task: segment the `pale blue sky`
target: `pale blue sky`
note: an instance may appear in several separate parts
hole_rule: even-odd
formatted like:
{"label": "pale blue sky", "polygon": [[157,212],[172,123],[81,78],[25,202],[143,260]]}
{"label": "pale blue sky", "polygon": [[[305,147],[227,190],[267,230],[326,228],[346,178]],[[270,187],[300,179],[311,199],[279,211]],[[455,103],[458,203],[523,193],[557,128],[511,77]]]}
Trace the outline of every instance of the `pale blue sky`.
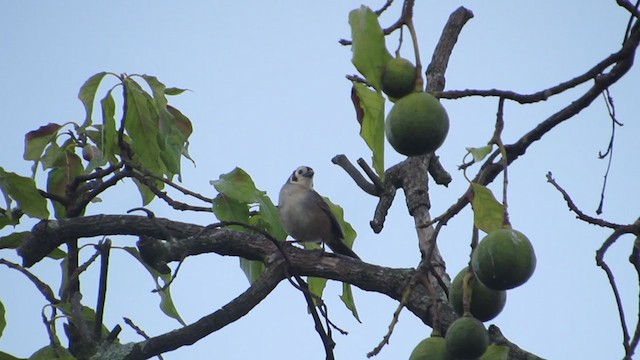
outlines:
{"label": "pale blue sky", "polygon": [[[355,73],[349,48],[340,46],[336,40],[350,36],[346,15],[362,1],[254,1],[136,2],[114,1],[107,3],[6,1],[0,14],[0,102],[3,112],[0,163],[6,170],[28,175],[31,164],[22,161],[24,133],[50,122],[82,121],[85,112],[76,97],[79,87],[91,75],[100,71],[153,74],[166,84],[193,90],[170,100],[194,122],[190,151],[198,166],[184,163],[183,185],[213,198],[215,192],[208,181],[239,166],[251,174],[257,186],[274,199],[292,169],[304,164],[316,169],[316,189],[345,208],[346,218],[359,233],[354,249],[365,261],[393,267],[414,267],[419,259],[416,236],[401,195],[397,196],[382,234],[373,234],[368,225],[377,200],[361,192],[344,172],[329,160],[342,152],[353,161],[371,156],[359,135],[345,75]],[[622,357],[621,335],[615,305],[604,273],[594,265],[595,251],[610,232],[575,220],[559,194],[544,179],[550,170],[583,210],[594,215],[606,162],[596,158],[607,146],[611,126],[603,100],[598,101],[534,145],[510,169],[510,212],[513,225],[532,240],[538,256],[538,268],[528,284],[509,292],[505,311],[494,320],[508,338],[525,349],[550,359],[613,359]],[[540,90],[580,74],[619,48],[629,16],[612,1],[505,1],[418,2],[414,13],[424,64],[429,62],[433,47],[451,11],[463,4],[476,14],[463,30],[447,73],[447,89],[500,88],[526,93]],[[192,346],[164,355],[165,359],[206,358],[324,359],[324,354],[302,296],[286,282],[244,318]],[[638,216],[638,113],[640,70],[634,69],[611,89],[622,128],[618,128],[604,217],[618,223],[632,223]],[[123,252],[114,250],[106,311],[107,326],[123,325],[122,342],[139,341],[139,337],[121,321],[125,315],[153,336],[180,326],[160,312],[151,279],[140,265]],[[495,98],[443,101],[452,122],[449,137],[437,154],[454,179],[448,189],[431,184],[432,216],[440,215],[462,194],[467,185],[457,168],[468,146],[483,146],[492,134],[497,104]],[[189,323],[214,311],[243,291],[248,284],[235,259],[209,255],[187,259],[172,290],[176,307]],[[25,358],[48,341],[39,313],[45,302],[33,285],[17,272],[0,267],[0,299],[6,307],[8,324],[0,341],[0,350]],[[335,334],[337,359],[362,359],[384,336],[397,303],[383,295],[353,290],[363,324],[357,323],[339,301],[340,285],[332,282],[325,293],[333,321],[350,333],[347,337]],[[506,104],[504,141],[509,143],[581,94],[584,86],[542,104],[526,105]],[[468,208],[441,231],[439,243],[452,275],[467,263],[472,222]],[[607,258],[616,273],[631,326],[637,319],[637,280],[627,260],[633,239],[626,237],[612,248]],[[430,330],[408,312],[403,313],[390,342],[377,359],[404,359]],[[126,184],[104,194],[104,202],[90,206],[90,213],[121,213],[140,204],[133,185]],[[206,224],[214,222],[212,215],[175,212],[156,200],[151,207],[160,217]],[[47,282],[59,283],[58,263],[46,259],[31,270]],[[96,270],[91,270],[83,280],[86,304],[95,304]],[[388,167],[403,159],[387,146],[386,163]],[[398,14],[398,4],[382,21],[389,25]],[[116,245],[133,245],[135,238],[117,238]],[[18,262],[18,257],[5,250],[0,255]],[[382,1],[366,4],[377,9]]]}

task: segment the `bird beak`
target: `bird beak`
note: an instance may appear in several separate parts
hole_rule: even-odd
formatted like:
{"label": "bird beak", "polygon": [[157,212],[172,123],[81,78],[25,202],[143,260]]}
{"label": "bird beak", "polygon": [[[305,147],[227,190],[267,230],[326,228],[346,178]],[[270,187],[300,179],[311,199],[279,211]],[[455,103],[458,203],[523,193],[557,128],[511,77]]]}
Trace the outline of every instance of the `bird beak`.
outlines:
{"label": "bird beak", "polygon": [[308,169],[308,171],[303,174],[303,176],[309,178],[313,177],[314,173],[313,169]]}

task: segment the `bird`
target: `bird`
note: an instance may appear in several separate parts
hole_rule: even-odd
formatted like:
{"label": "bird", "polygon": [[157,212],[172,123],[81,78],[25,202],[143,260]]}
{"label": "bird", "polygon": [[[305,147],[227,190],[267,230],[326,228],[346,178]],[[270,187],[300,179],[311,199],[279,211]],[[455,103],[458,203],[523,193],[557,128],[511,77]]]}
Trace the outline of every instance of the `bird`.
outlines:
{"label": "bird", "polygon": [[308,166],[301,166],[295,169],[281,189],[279,194],[278,209],[283,226],[287,233],[299,242],[313,242],[326,244],[334,253],[348,256],[356,259],[360,259],[358,255],[345,244],[343,232],[337,219],[321,195],[313,189],[313,182],[314,170]]}

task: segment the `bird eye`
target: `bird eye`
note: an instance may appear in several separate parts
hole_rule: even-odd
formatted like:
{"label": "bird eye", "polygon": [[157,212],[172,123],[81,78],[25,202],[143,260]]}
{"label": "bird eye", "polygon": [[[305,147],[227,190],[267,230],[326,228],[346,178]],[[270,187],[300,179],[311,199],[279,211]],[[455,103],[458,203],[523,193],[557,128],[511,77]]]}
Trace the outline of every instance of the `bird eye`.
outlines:
{"label": "bird eye", "polygon": [[303,170],[301,169],[297,171],[298,174],[302,174],[303,172]]}

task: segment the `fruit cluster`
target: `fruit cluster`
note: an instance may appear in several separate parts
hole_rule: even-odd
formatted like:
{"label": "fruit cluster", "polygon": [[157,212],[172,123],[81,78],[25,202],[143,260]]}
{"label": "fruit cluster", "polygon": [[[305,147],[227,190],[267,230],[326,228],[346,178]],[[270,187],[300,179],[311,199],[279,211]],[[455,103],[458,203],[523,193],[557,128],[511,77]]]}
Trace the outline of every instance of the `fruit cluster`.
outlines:
{"label": "fruit cluster", "polygon": [[[489,346],[489,337],[483,323],[496,317],[504,308],[506,301],[506,290],[512,289],[525,283],[533,274],[536,264],[536,257],[531,243],[525,235],[518,231],[510,228],[504,228],[490,232],[475,248],[471,257],[471,266],[461,270],[452,282],[449,292],[449,302],[460,317],[450,325],[444,338],[435,330],[429,338],[420,342],[413,350],[409,360],[429,360],[474,359],[483,355]],[[468,309],[465,309],[464,302],[465,292],[467,295]]]}

